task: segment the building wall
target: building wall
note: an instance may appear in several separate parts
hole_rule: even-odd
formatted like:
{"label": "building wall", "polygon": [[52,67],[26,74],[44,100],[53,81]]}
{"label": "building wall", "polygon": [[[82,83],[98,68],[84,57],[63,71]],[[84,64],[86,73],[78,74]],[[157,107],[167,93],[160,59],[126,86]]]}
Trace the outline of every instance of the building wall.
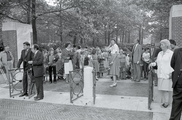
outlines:
{"label": "building wall", "polygon": [[170,13],[169,24],[169,39],[174,39],[177,43],[178,46],[182,47],[182,5],[174,5],[171,9]]}
{"label": "building wall", "polygon": [[3,36],[3,41],[4,45],[8,45],[10,47],[10,51],[11,51],[15,59],[14,63],[15,63],[16,66],[18,60],[17,45],[17,35],[16,30],[10,30],[8,31],[3,31],[3,33],[2,38]]}

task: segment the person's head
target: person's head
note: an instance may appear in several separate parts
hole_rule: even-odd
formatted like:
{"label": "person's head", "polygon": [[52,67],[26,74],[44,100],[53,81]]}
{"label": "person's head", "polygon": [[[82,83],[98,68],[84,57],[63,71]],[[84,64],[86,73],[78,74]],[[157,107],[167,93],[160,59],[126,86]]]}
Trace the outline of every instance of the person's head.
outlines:
{"label": "person's head", "polygon": [[9,51],[9,46],[5,46],[4,49],[5,47],[5,51]]}
{"label": "person's head", "polygon": [[54,50],[50,50],[50,54],[53,55],[54,55]]}
{"label": "person's head", "polygon": [[139,45],[139,39],[135,39],[134,42],[136,45],[138,43]]}
{"label": "person's head", "polygon": [[77,45],[74,44],[73,46],[73,50],[76,51],[77,49]]}
{"label": "person's head", "polygon": [[111,45],[114,45],[115,43],[115,39],[111,39]]}
{"label": "person's head", "polygon": [[124,54],[122,53],[124,52],[121,48],[120,53],[120,54]]}
{"label": "person's head", "polygon": [[172,50],[176,45],[176,44],[175,40],[171,39],[170,40],[169,39],[170,43]]}
{"label": "person's head", "polygon": [[93,49],[92,52],[93,55],[96,54],[97,50],[95,49]]}
{"label": "person's head", "polygon": [[2,46],[4,45],[0,46],[0,52],[4,51],[4,46]]}
{"label": "person's head", "polygon": [[160,46],[163,51],[168,50],[166,49],[170,49],[170,43],[168,39],[165,39],[160,41]]}
{"label": "person's head", "polygon": [[35,53],[38,49],[39,51],[39,45],[35,44],[32,46],[32,52]]}
{"label": "person's head", "polygon": [[70,47],[71,49],[71,43],[69,42],[65,44],[65,48],[69,49]]}
{"label": "person's head", "polygon": [[78,45],[77,48],[78,50],[81,49],[81,46]]}
{"label": "person's head", "polygon": [[30,43],[28,42],[24,42],[23,44],[23,48],[26,49],[30,48]]}
{"label": "person's head", "polygon": [[148,52],[146,53],[150,52],[150,49],[149,48],[145,48],[145,52]]}
{"label": "person's head", "polygon": [[62,50],[58,47],[56,50],[57,53],[60,53],[61,51]]}

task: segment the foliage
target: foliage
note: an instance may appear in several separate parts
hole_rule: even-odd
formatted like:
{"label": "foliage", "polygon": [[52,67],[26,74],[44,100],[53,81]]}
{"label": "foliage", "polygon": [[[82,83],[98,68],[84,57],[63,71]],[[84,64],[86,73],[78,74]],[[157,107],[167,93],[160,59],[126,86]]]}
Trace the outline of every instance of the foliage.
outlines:
{"label": "foliage", "polygon": [[[45,0],[36,0],[36,13],[34,16],[36,20],[38,40],[38,43],[46,43],[53,42],[51,43],[61,42],[62,44],[68,41],[78,44],[87,44],[95,46],[105,45],[109,43],[110,38],[114,38],[118,39],[119,35],[123,42],[130,42],[134,39],[140,38],[141,40],[151,34],[157,39],[161,39],[159,36],[162,30],[168,27],[168,20],[170,8],[173,5],[182,3],[182,1],[172,0],[58,0],[55,6],[51,6],[46,3]],[[0,16],[16,20],[22,23],[28,23],[30,17],[32,18],[31,12],[33,7],[28,3],[33,0],[3,0],[0,3],[0,10],[1,8]]]}

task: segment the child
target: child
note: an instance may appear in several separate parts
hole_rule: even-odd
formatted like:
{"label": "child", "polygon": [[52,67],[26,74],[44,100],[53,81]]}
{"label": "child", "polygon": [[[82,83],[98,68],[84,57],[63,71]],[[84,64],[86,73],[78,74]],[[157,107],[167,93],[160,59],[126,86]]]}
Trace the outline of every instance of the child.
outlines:
{"label": "child", "polygon": [[92,61],[93,67],[95,71],[96,75],[96,79],[98,80],[99,69],[99,65],[97,52],[96,49],[93,49],[92,52]]}
{"label": "child", "polygon": [[98,50],[98,54],[99,68],[99,77],[103,77],[103,74],[105,70],[104,63],[104,59],[102,51],[100,49]]}
{"label": "child", "polygon": [[126,56],[124,55],[124,51],[122,50],[120,50],[120,56],[119,54],[120,64],[120,76],[119,76],[121,80],[124,79],[126,79],[126,67],[125,69],[126,65]]}

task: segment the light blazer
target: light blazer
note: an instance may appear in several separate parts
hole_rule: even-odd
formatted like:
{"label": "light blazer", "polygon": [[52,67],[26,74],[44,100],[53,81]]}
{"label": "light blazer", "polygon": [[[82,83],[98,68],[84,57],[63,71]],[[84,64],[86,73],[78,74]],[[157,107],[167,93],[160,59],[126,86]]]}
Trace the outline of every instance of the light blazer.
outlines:
{"label": "light blazer", "polygon": [[135,44],[132,51],[132,61],[133,63],[137,63],[138,60],[141,64],[142,49],[142,47],[139,43],[135,49],[136,44]]}
{"label": "light blazer", "polygon": [[34,57],[33,60],[32,67],[33,77],[42,77],[44,74],[44,66],[43,65],[44,59],[43,55],[39,50]]}

